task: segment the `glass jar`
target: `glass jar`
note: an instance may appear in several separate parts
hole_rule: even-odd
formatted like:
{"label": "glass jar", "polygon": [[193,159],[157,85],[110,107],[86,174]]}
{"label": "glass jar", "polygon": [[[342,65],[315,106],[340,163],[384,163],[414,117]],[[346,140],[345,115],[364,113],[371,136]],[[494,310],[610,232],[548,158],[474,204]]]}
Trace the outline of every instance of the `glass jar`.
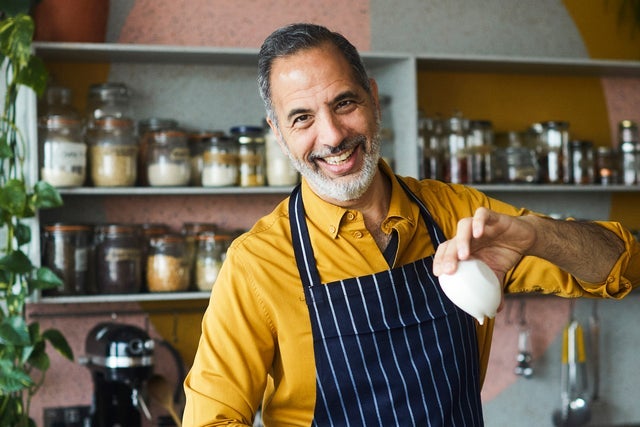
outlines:
{"label": "glass jar", "polygon": [[638,134],[638,128],[636,123],[630,120],[622,120],[618,126],[618,146],[620,157],[620,174],[621,182],[626,185],[633,185],[639,183],[640,156],[640,144]]}
{"label": "glass jar", "polygon": [[484,183],[491,182],[491,155],[494,143],[494,135],[492,122],[488,120],[470,120],[467,138],[468,156],[468,168],[470,179],[472,183]]}
{"label": "glass jar", "polygon": [[141,262],[141,253],[142,240],[139,226],[131,224],[105,224],[96,226],[94,230],[95,236],[95,260],[96,282],[97,291],[102,294],[131,294],[138,293],[142,290],[141,273],[142,269]]}
{"label": "glass jar", "polygon": [[527,147],[521,146],[511,146],[503,149],[501,155],[505,157],[503,162],[504,168],[503,176],[506,183],[526,183],[530,184],[538,181],[539,174],[537,161],[535,151]]}
{"label": "glass jar", "polygon": [[188,186],[191,175],[191,167],[189,149],[187,143],[187,134],[183,131],[173,129],[152,132],[149,134],[149,144],[148,148],[146,169],[147,173],[147,179],[150,186]]}
{"label": "glass jar", "polygon": [[570,143],[570,154],[571,162],[570,162],[572,182],[575,184],[591,184],[595,183],[594,166],[593,143],[591,141],[579,140],[572,140]]}
{"label": "glass jar", "polygon": [[211,232],[216,232],[218,228],[216,224],[212,223],[187,222],[182,225],[181,234],[185,238],[186,250],[186,256],[189,264],[191,279],[191,283],[195,283],[195,266],[197,250],[197,237],[200,233]]}
{"label": "glass jar", "polygon": [[186,252],[185,238],[177,234],[164,234],[166,235],[155,236],[150,238],[149,251],[147,262],[147,280],[146,282],[149,292],[176,292],[185,291],[189,288],[190,282],[190,272]]}
{"label": "glass jar", "polygon": [[145,223],[141,225],[142,242],[141,251],[142,284],[145,288],[147,280],[146,277],[147,262],[151,238],[168,234],[170,234],[171,230],[167,224],[159,223]]}
{"label": "glass jar", "polygon": [[453,183],[465,184],[470,182],[468,167],[468,159],[467,140],[465,126],[465,121],[460,115],[455,115],[446,121],[443,136],[443,144],[445,148],[445,170],[444,177],[445,181]]}
{"label": "glass jar", "polygon": [[231,136],[237,141],[238,145],[239,173],[239,185],[243,187],[265,186],[265,139],[262,127],[244,126],[237,126],[230,129]]}
{"label": "glass jar", "polygon": [[569,138],[569,123],[561,121],[547,121],[538,124],[534,124],[534,128],[537,130],[539,139],[538,146],[538,161],[540,165],[541,182],[554,184],[561,183],[570,183],[572,180],[570,173]]}
{"label": "glass jar", "polygon": [[265,122],[265,143],[266,165],[266,178],[268,186],[293,186],[297,184],[299,180],[299,174],[286,154],[281,149],[275,135],[268,125]]}
{"label": "glass jar", "polygon": [[423,115],[419,117],[419,140],[422,147],[422,177],[427,179],[444,180],[444,168],[445,155],[443,147],[443,125],[441,117],[427,117]]}
{"label": "glass jar", "polygon": [[149,185],[147,179],[147,173],[141,173],[146,170],[146,165],[149,142],[149,137],[152,132],[164,130],[177,129],[179,125],[177,120],[169,118],[162,118],[153,117],[138,121],[137,133],[139,140],[138,171],[141,171],[138,175],[137,184],[141,186],[145,186]]}
{"label": "glass jar", "polygon": [[230,236],[217,234],[212,232],[199,233],[196,239],[197,243],[195,270],[195,283],[198,290],[203,291],[210,291],[214,284],[226,255],[226,251]]}
{"label": "glass jar", "polygon": [[618,183],[619,178],[618,165],[619,164],[616,150],[610,147],[599,146],[596,151],[595,164],[595,174],[596,182],[603,185],[610,185]]}
{"label": "glass jar", "polygon": [[97,83],[90,85],[87,97],[87,121],[88,127],[92,127],[94,122],[103,118],[108,117],[132,119],[131,96],[131,92],[126,84],[118,82],[107,82],[105,83]]}
{"label": "glass jar", "polygon": [[135,184],[137,175],[137,165],[138,141],[134,133],[134,122],[129,119],[120,119],[112,117],[106,117],[95,121],[93,127],[86,129],[86,138],[89,148],[89,164],[91,179],[94,186],[105,187],[131,186]]}
{"label": "glass jar", "polygon": [[202,186],[202,177],[204,165],[204,152],[209,140],[225,135],[223,131],[200,131],[198,132],[193,132],[188,135],[188,142],[191,166],[191,170],[190,185],[197,186]]}
{"label": "glass jar", "polygon": [[86,181],[87,146],[83,136],[83,126],[80,119],[69,116],[50,115],[40,119],[38,133],[40,154],[42,161],[42,165],[40,173],[41,179],[56,187],[75,187],[82,186]]}
{"label": "glass jar", "polygon": [[201,178],[202,186],[207,187],[212,187],[233,186],[238,184],[239,169],[238,162],[238,145],[236,140],[224,135],[214,135],[203,142],[203,164]]}
{"label": "glass jar", "polygon": [[52,224],[44,226],[43,237],[42,265],[49,268],[61,278],[64,284],[62,288],[51,289],[42,292],[46,295],[81,295],[89,293],[91,287],[90,283],[91,235],[91,227],[87,225],[63,224]]}
{"label": "glass jar", "polygon": [[51,116],[58,116],[75,119],[82,120],[82,117],[76,108],[72,106],[71,102],[72,98],[72,93],[71,89],[65,86],[54,84],[47,86],[43,99],[43,103],[39,107],[38,116],[45,119]]}

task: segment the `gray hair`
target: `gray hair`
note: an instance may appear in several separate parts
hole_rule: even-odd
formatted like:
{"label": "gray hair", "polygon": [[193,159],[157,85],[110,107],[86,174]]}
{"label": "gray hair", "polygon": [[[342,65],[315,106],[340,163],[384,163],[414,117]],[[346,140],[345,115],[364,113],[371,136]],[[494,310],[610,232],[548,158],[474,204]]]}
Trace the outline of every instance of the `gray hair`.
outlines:
{"label": "gray hair", "polygon": [[260,49],[258,63],[258,82],[260,94],[265,106],[267,117],[277,124],[272,104],[270,78],[273,61],[278,58],[293,55],[302,50],[318,47],[326,43],[330,43],[337,47],[344,57],[350,63],[355,79],[367,93],[371,94],[371,88],[369,78],[361,58],[356,48],[341,34],[329,30],[325,27],[319,25],[303,23],[296,23],[279,28],[266,38]]}

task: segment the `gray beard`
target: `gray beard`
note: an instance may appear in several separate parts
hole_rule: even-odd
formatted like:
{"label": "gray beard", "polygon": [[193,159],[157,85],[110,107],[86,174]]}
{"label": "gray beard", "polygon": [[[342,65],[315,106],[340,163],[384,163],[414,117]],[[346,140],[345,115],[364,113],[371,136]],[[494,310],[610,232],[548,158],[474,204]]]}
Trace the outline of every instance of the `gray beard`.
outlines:
{"label": "gray beard", "polygon": [[313,169],[307,164],[300,160],[293,158],[286,142],[284,143],[286,153],[293,165],[307,181],[316,194],[324,198],[328,198],[344,202],[356,199],[362,196],[370,186],[376,174],[380,155],[380,151],[381,139],[378,131],[372,139],[370,148],[366,150],[366,138],[363,136],[358,136],[345,141],[343,144],[350,145],[357,143],[362,144],[365,149],[362,170],[356,175],[332,179],[323,174],[320,169],[317,170]]}

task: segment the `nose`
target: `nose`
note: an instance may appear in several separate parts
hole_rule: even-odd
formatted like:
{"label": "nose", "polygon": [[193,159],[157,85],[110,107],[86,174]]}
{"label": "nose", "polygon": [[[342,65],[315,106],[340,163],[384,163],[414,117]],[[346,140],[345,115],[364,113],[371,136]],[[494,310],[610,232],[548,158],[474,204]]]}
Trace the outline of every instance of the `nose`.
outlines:
{"label": "nose", "polygon": [[338,115],[330,113],[320,115],[317,125],[317,140],[322,145],[330,147],[336,147],[340,145],[347,135],[346,128],[342,123]]}

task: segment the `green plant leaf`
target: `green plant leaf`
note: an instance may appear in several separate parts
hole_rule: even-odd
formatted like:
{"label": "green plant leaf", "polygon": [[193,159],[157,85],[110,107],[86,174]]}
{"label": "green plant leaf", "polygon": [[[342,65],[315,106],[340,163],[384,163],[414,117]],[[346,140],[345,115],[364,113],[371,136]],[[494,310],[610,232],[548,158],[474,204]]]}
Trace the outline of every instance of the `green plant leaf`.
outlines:
{"label": "green plant leaf", "polygon": [[57,189],[48,183],[44,181],[38,181],[34,187],[34,194],[35,196],[34,207],[38,209],[58,207],[63,205],[63,201]]}
{"label": "green plant leaf", "polygon": [[43,336],[61,355],[69,360],[73,361],[74,357],[73,352],[67,341],[63,335],[59,330],[55,329],[49,329],[43,332]]}
{"label": "green plant leaf", "polygon": [[28,365],[29,365],[43,372],[47,371],[50,366],[50,359],[46,352],[46,346],[44,341],[38,341],[33,347],[29,349],[28,358],[25,358]]}
{"label": "green plant leaf", "polygon": [[5,212],[18,218],[22,218],[24,214],[27,201],[27,197],[25,185],[23,181],[15,179],[12,179],[7,182],[5,186],[0,189],[0,206]]}
{"label": "green plant leaf", "polygon": [[15,227],[14,232],[14,236],[19,246],[29,243],[31,240],[31,228],[23,223],[18,223]]}
{"label": "green plant leaf", "polygon": [[9,344],[15,346],[26,346],[31,344],[31,337],[27,326],[24,320],[21,316],[7,316],[0,323],[0,343]]}
{"label": "green plant leaf", "polygon": [[46,68],[42,60],[35,56],[30,56],[27,66],[21,69],[19,73],[16,76],[16,83],[24,85],[33,89],[39,97],[45,92],[47,84],[48,76]]}
{"label": "green plant leaf", "polygon": [[9,58],[13,63],[14,69],[20,69],[27,66],[32,53],[31,48],[31,43],[34,31],[34,24],[32,18],[26,14],[19,14],[11,18],[0,21],[0,52]]}
{"label": "green plant leaf", "polygon": [[36,275],[28,280],[30,288],[30,293],[36,290],[42,290],[53,289],[64,286],[64,283],[61,278],[56,275],[52,270],[46,267],[39,267],[36,271]]}
{"label": "green plant leaf", "polygon": [[14,250],[14,251],[1,258],[0,259],[0,269],[7,270],[19,274],[26,274],[30,272],[34,268],[29,258],[20,250]]}
{"label": "green plant leaf", "polygon": [[0,359],[0,388],[1,394],[6,394],[18,392],[33,385],[34,383],[31,377],[20,367],[15,367],[11,360],[4,359]]}
{"label": "green plant leaf", "polygon": [[11,148],[9,144],[5,133],[4,135],[0,135],[0,158],[2,159],[6,159],[13,158],[14,156],[13,150]]}

